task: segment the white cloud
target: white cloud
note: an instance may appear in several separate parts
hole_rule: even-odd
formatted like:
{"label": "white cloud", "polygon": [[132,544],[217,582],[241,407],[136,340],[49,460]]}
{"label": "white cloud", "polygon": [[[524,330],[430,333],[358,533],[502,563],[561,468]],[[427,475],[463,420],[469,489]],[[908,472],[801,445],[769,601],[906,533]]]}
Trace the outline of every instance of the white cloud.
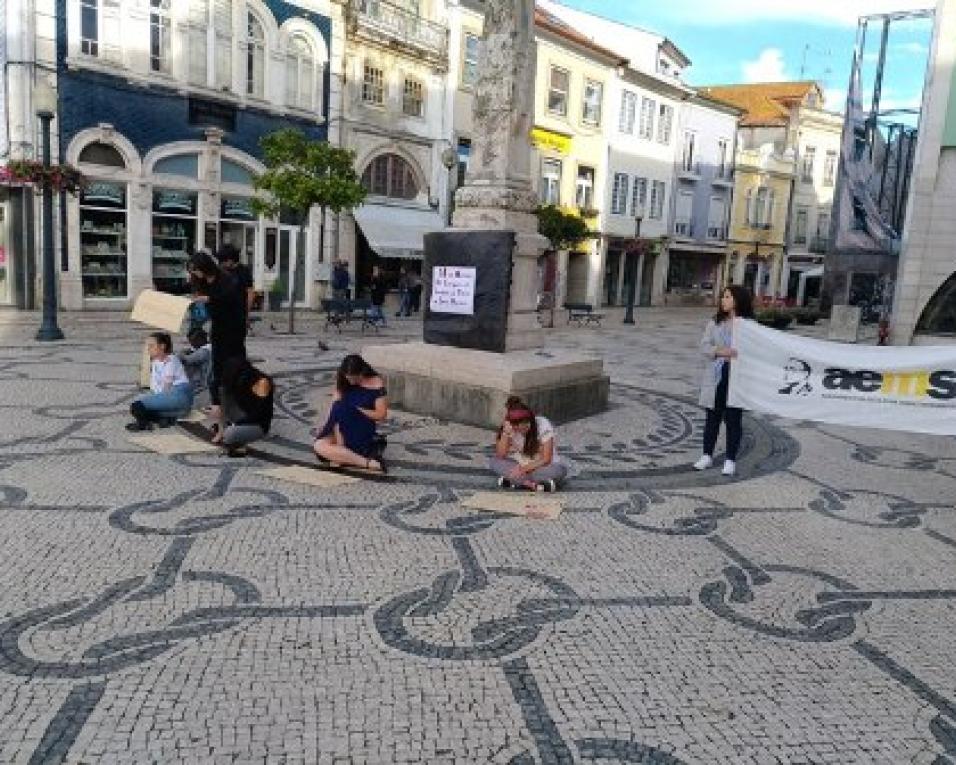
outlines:
{"label": "white cloud", "polygon": [[765,48],[755,60],[742,62],[743,81],[749,83],[764,82],[780,82],[788,79],[785,73],[785,65],[782,51],[777,48]]}
{"label": "white cloud", "polygon": [[855,26],[860,16],[899,11],[930,8],[936,6],[934,0],[722,0],[673,0],[667,5],[673,16],[686,23],[690,20],[699,23],[726,26],[749,22],[791,20],[796,21]]}
{"label": "white cloud", "polygon": [[841,113],[845,110],[845,104],[847,93],[846,88],[826,88],[824,92],[824,108],[830,111]]}

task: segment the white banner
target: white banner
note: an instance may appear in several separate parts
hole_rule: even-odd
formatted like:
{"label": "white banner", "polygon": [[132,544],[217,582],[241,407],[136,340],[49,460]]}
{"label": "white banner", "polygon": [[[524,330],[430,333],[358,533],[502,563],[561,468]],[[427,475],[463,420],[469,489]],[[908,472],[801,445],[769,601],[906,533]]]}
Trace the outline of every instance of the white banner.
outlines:
{"label": "white banner", "polygon": [[918,347],[886,347],[843,344],[815,340],[766,328],[753,321],[737,320],[734,330],[738,358],[731,365],[729,405],[799,420],[811,420],[835,424],[956,436],[956,346]]}

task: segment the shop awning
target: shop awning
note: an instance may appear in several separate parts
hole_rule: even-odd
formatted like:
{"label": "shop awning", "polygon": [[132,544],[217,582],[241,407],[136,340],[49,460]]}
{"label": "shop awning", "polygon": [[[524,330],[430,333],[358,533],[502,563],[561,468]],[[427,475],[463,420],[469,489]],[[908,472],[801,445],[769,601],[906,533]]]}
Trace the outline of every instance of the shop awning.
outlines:
{"label": "shop awning", "polygon": [[424,254],[424,234],[445,229],[441,216],[435,211],[376,205],[364,205],[353,211],[353,216],[367,239],[370,247],[382,258],[422,259]]}

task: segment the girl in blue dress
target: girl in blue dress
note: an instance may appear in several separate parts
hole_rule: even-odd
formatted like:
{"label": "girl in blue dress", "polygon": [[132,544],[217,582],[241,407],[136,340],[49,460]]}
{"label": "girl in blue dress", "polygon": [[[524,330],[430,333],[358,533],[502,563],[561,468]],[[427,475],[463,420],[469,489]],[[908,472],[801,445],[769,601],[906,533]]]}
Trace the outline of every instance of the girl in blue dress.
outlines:
{"label": "girl in blue dress", "polygon": [[386,419],[388,412],[387,394],[383,380],[373,368],[359,355],[353,353],[344,359],[338,370],[332,403],[325,424],[318,433],[314,446],[315,453],[321,459],[335,464],[386,472],[386,466],[383,459],[376,449],[376,424]]}

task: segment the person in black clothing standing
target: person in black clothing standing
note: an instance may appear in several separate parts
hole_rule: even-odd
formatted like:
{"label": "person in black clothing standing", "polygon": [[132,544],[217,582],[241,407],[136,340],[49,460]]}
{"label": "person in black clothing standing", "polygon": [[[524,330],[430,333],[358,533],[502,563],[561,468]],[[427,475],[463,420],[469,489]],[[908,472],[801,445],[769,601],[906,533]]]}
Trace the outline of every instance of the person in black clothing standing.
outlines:
{"label": "person in black clothing standing", "polygon": [[206,302],[211,320],[210,342],[212,349],[212,372],[209,387],[213,407],[211,412],[214,433],[213,442],[220,443],[223,437],[222,424],[221,388],[224,368],[230,359],[246,359],[246,296],[236,277],[220,268],[216,261],[206,251],[201,251],[192,256],[187,266],[197,294],[193,300]]}
{"label": "person in black clothing standing", "polygon": [[370,293],[372,308],[369,314],[370,321],[382,327],[386,327],[386,322],[383,310],[383,306],[387,289],[385,280],[378,266],[374,266],[370,282]]}
{"label": "person in black clothing standing", "polygon": [[255,299],[255,293],[253,276],[249,267],[239,261],[240,254],[238,248],[230,244],[226,244],[219,249],[217,256],[221,268],[235,277],[244,293],[245,297],[246,321],[247,332],[252,328],[250,319]]}

